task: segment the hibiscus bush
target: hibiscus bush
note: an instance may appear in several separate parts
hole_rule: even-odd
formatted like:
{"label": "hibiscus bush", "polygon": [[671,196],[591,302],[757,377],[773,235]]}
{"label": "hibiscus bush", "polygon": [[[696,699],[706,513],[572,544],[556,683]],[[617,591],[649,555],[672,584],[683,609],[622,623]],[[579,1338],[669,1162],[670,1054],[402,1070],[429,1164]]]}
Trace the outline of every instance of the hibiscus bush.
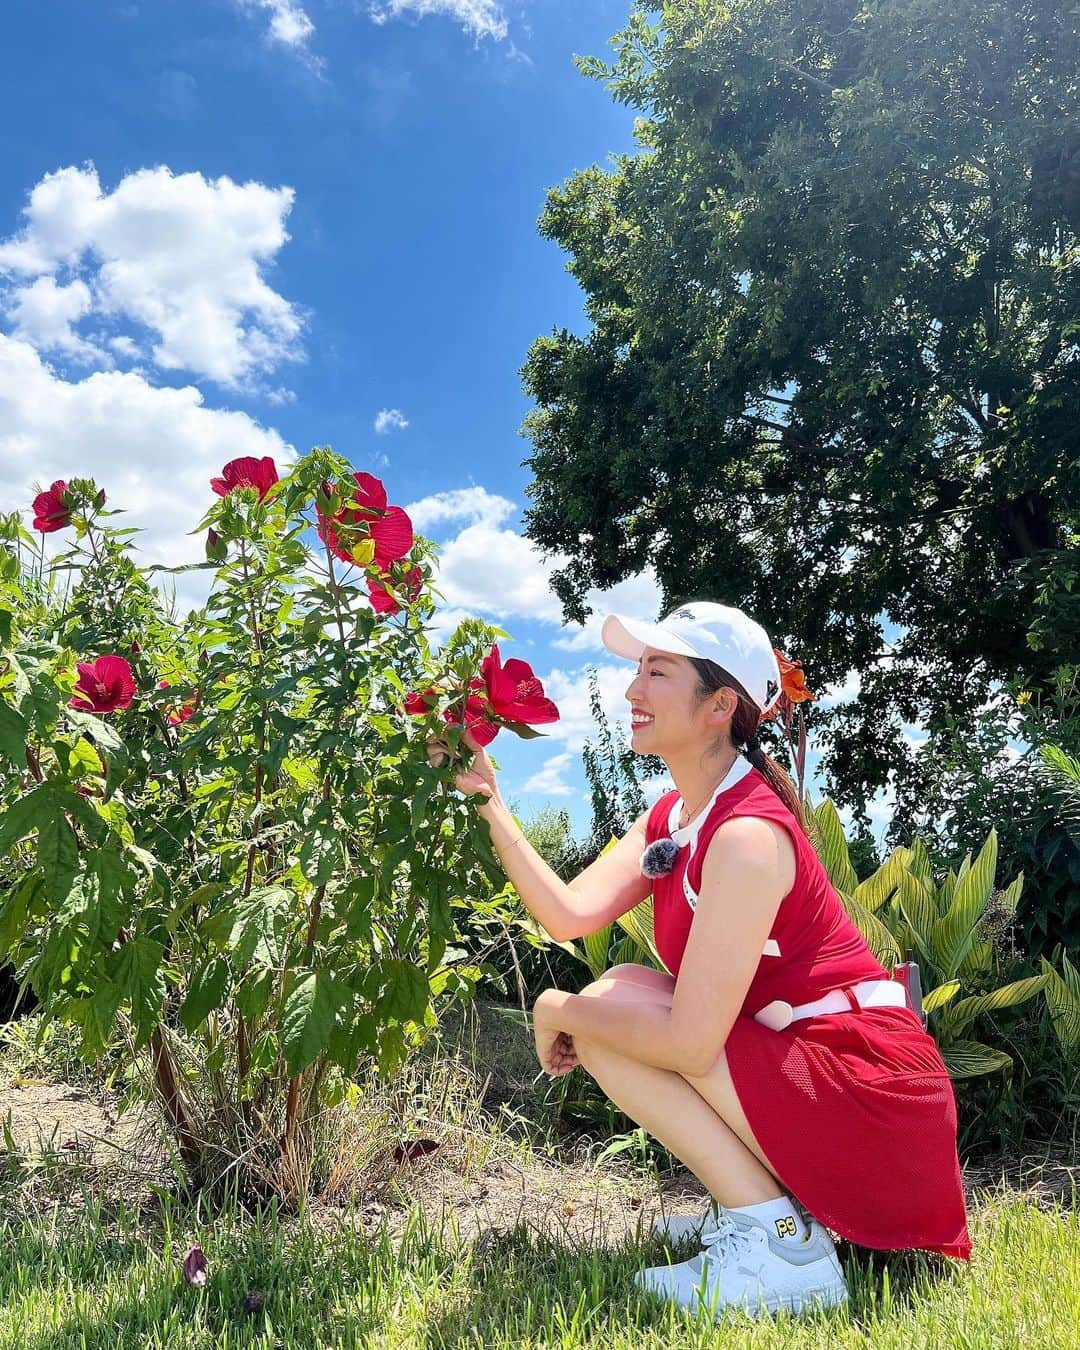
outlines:
{"label": "hibiscus bush", "polygon": [[[120,1040],[144,1066],[192,1181],[205,1185],[242,1161],[248,1179],[285,1192],[310,1173],[312,1121],[347,1096],[364,1065],[388,1076],[436,1022],[441,1005],[472,988],[484,970],[481,934],[502,935],[512,920],[512,896],[490,847],[488,827],[452,785],[453,766],[430,764],[427,744],[438,736],[457,757],[506,728],[522,736],[559,715],[525,662],[500,659],[497,629],[468,620],[437,650],[430,642],[433,549],[375,478],[320,448],[280,478],[273,460],[235,459],[208,486],[204,519],[206,562],[173,568],[140,567],[130,529],[120,528],[102,490],[88,479],[57,482],[33,500],[32,535],[15,513],[0,521],[0,879],[0,955],[37,996],[46,1019],[73,1025],[89,1061]],[[210,598],[181,622],[164,608],[155,573],[194,570],[212,573]],[[62,532],[62,550],[45,560],[44,538]]]}

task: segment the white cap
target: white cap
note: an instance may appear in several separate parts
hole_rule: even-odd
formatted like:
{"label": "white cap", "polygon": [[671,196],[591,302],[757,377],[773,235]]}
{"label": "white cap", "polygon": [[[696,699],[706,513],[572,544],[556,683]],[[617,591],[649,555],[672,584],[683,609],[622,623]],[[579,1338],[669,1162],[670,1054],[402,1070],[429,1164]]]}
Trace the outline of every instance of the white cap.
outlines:
{"label": "white cap", "polygon": [[772,643],[762,627],[739,609],[707,601],[699,601],[677,607],[656,625],[613,613],[605,618],[601,634],[604,645],[615,654],[637,662],[646,647],[685,656],[706,659],[718,665],[737,681],[762,712],[768,711],[778,700],[781,690],[781,675]]}

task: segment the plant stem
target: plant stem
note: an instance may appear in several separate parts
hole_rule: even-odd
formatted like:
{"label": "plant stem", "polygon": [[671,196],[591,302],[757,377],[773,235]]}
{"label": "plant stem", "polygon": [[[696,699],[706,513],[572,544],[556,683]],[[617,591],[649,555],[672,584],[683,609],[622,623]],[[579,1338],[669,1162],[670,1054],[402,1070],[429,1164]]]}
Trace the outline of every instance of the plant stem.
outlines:
{"label": "plant stem", "polygon": [[328,569],[328,573],[331,592],[334,598],[335,615],[340,641],[344,647],[345,635],[342,615],[341,611],[340,592],[335,570],[333,556],[328,542],[324,540]]}
{"label": "plant stem", "polygon": [[178,1087],[173,1061],[160,1025],[151,1034],[150,1043],[153,1056],[155,1079],[161,1099],[176,1134],[181,1154],[192,1178],[198,1177],[201,1153]]}

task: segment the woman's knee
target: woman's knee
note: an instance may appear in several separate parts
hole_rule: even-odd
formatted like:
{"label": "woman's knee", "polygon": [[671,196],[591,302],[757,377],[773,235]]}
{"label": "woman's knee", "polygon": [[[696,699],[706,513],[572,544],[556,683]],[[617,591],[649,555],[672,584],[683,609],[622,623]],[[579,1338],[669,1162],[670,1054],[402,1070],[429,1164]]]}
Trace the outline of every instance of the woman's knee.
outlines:
{"label": "woman's knee", "polygon": [[648,1001],[665,1000],[670,1001],[674,988],[674,979],[664,972],[641,965],[623,963],[609,969],[598,979],[580,991],[583,995],[592,997],[643,998]]}

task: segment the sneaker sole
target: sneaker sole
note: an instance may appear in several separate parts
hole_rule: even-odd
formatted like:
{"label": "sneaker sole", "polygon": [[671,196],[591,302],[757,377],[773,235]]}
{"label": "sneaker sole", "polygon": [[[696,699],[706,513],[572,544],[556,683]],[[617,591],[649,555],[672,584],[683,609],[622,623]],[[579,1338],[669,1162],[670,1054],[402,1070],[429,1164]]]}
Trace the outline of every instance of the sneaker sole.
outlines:
{"label": "sneaker sole", "polygon": [[782,1312],[798,1315],[804,1312],[822,1310],[839,1306],[847,1302],[849,1295],[846,1285],[833,1285],[812,1293],[760,1300],[754,1303],[730,1303],[719,1305],[714,1313],[717,1319],[729,1310],[742,1310],[753,1318],[764,1312],[773,1317]]}

